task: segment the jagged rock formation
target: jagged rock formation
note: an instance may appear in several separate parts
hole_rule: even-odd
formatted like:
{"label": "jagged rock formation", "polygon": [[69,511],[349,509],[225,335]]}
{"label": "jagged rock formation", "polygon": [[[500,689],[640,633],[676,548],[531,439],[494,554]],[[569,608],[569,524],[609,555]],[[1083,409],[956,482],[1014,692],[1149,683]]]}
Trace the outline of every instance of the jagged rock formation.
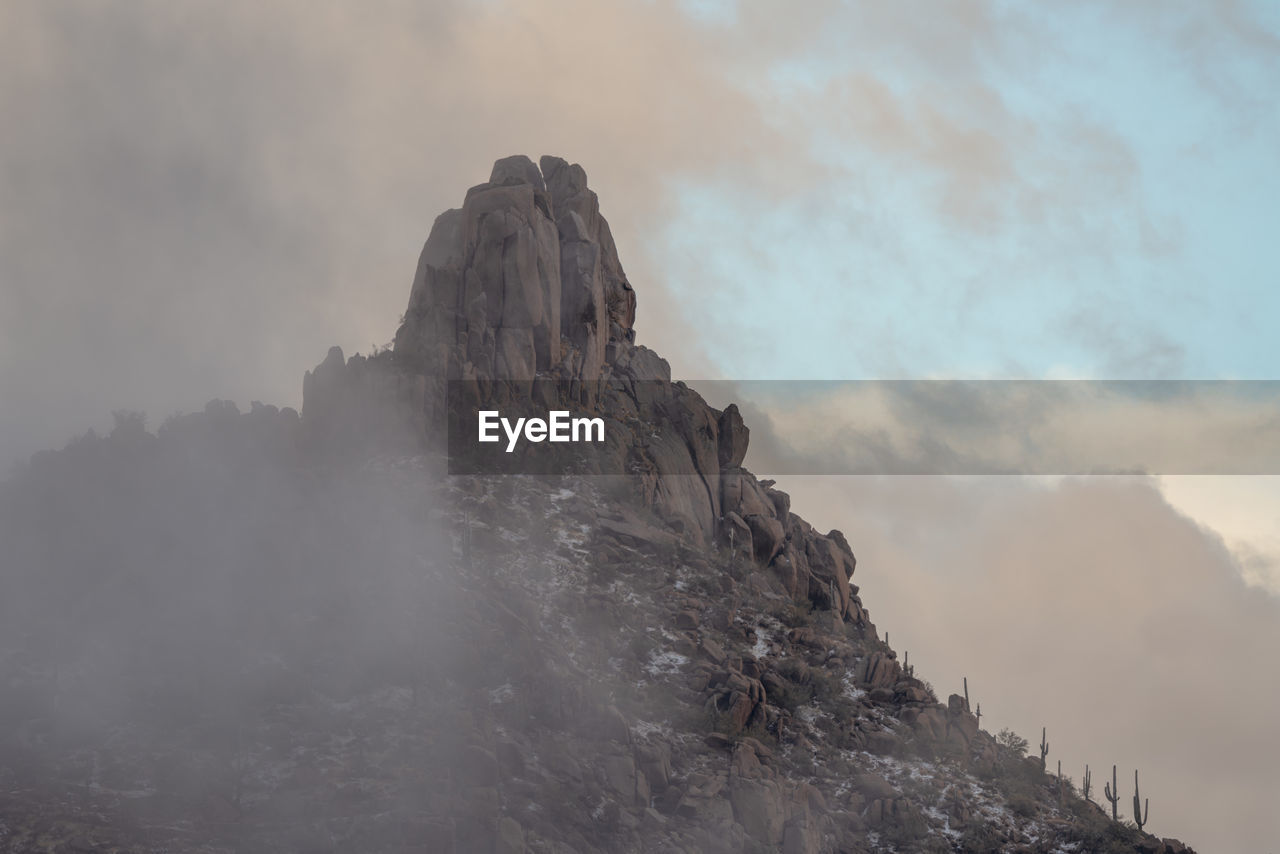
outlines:
{"label": "jagged rock formation", "polygon": [[[376,398],[417,401],[403,421],[417,429],[436,423],[444,379],[503,384],[508,392],[522,380],[549,376],[564,396],[595,407],[609,417],[614,465],[604,470],[640,472],[645,503],[667,521],[704,544],[726,539],[775,573],[787,591],[799,601],[813,601],[860,626],[867,620],[855,587],[849,584],[857,562],[848,543],[838,530],[822,535],[789,509],[789,498],[742,469],[750,435],[735,405],[715,411],[692,389],[670,382],[670,365],[650,350],[634,344],[635,294],[624,272],[606,219],[581,167],[556,157],[541,157],[541,169],[523,155],[498,160],[487,183],[469,189],[463,205],[438,217],[421,254],[406,313],[384,373],[370,373],[365,359],[353,359],[344,374],[340,350],[335,349],[305,382],[303,420],[330,434],[332,421],[380,408],[355,404]],[[580,390],[603,387],[612,378],[622,382],[600,401]],[[353,432],[369,436],[368,423]]]}
{"label": "jagged rock formation", "polygon": [[542,171],[526,157],[516,156],[497,161],[488,183],[469,189],[462,208],[446,211],[436,221],[422,253],[404,321],[396,336],[396,351],[421,361],[427,367],[444,368],[450,378],[532,378],[536,372],[559,372],[587,381],[597,380],[634,342],[635,296],[620,263],[608,223],[600,213],[597,195],[588,188],[584,169],[554,157],[542,157]]}
{"label": "jagged rock formation", "polygon": [[[1030,759],[999,745],[956,694],[940,704],[931,686],[905,669],[871,622],[854,583],[854,551],[839,530],[821,534],[791,510],[790,496],[744,469],[750,433],[735,405],[716,411],[635,340],[636,297],[582,168],[556,158],[507,158],[435,224],[423,250],[393,351],[347,359],[337,347],[305,378],[303,412],[218,403],[148,433],[138,420],[39,459],[0,493],[0,539],[13,559],[0,594],[0,779],[0,851],[439,852],[446,854],[587,854],[591,852],[1133,852],[1183,854],[1188,848],[1114,823]],[[549,393],[608,418],[610,440],[594,463],[628,477],[442,477],[441,416],[448,381],[498,401]],[[72,523],[75,537],[45,537],[43,518]]]}
{"label": "jagged rock formation", "polygon": [[[424,388],[421,424],[437,428],[441,378],[472,382],[495,400],[527,393],[526,379],[554,378],[560,403],[593,406],[609,419],[611,469],[632,471],[635,488],[624,488],[624,499],[577,510],[603,541],[589,551],[603,566],[684,547],[729,561],[719,597],[679,595],[661,623],[676,629],[670,651],[657,654],[686,661],[693,674],[687,685],[712,722],[706,747],[730,753],[729,773],[691,774],[684,785],[673,784],[671,768],[698,764],[685,743],[630,737],[634,723],[614,707],[601,712],[631,750],[607,749],[605,790],[619,794],[622,848],[649,849],[661,826],[679,818],[720,827],[722,835],[701,837],[696,850],[863,851],[860,832],[918,840],[928,837],[927,805],[905,796],[876,762],[833,790],[797,780],[776,752],[794,757],[794,747],[845,752],[946,758],[966,775],[998,776],[1011,763],[956,694],[940,705],[927,685],[904,671],[892,650],[880,642],[852,579],[857,560],[841,532],[820,533],[792,511],[789,496],[743,469],[750,435],[735,405],[715,411],[693,390],[671,382],[668,363],[634,341],[636,299],[583,168],[543,156],[540,168],[523,156],[497,161],[488,183],[469,189],[462,207],[440,215],[424,248],[394,352],[384,356],[386,373],[403,378],[381,386]],[[955,844],[984,820],[951,783],[941,789],[949,800],[944,840]],[[795,696],[831,692],[828,679],[842,686],[823,699],[843,707],[829,730],[793,716]],[[349,389],[368,385],[360,364],[335,386]],[[781,607],[794,626],[759,615]],[[304,425],[318,412],[307,395]]]}

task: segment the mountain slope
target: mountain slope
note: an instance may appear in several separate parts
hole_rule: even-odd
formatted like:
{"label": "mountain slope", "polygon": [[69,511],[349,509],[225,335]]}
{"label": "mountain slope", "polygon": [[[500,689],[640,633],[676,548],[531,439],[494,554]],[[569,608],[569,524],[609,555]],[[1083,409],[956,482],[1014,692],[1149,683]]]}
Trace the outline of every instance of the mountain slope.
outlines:
{"label": "mountain slope", "polygon": [[[392,351],[347,359],[336,347],[305,379],[303,412],[217,403],[151,432],[123,413],[113,434],[40,456],[4,486],[3,659],[1,844],[13,851],[327,851],[558,852],[1187,851],[1114,822],[1031,759],[998,744],[956,694],[942,703],[881,638],[853,582],[855,554],[839,530],[821,534],[790,509],[790,497],[743,468],[750,435],[735,406],[716,411],[635,340],[636,297],[583,169],[556,158],[508,158],[434,225]],[[447,473],[485,469],[495,457],[469,458],[453,418],[482,404],[515,409],[560,407],[602,417],[607,441],[588,447],[541,447],[504,464],[543,475]]]}

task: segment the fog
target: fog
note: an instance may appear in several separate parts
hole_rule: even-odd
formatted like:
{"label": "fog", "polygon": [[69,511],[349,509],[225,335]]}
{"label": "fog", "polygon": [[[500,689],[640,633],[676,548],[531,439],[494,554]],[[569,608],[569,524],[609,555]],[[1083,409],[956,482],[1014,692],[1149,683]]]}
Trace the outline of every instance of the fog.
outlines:
{"label": "fog", "polygon": [[[60,452],[40,454],[3,485],[0,506],[0,566],[4,567],[0,605],[0,681],[5,685],[0,759],[10,787],[54,807],[82,788],[84,804],[159,793],[142,825],[188,822],[192,848],[234,832],[254,803],[256,824],[313,816],[278,814],[283,806],[262,802],[264,754],[289,756],[308,747],[326,752],[314,734],[360,733],[360,698],[376,688],[403,692],[398,702],[423,715],[431,704],[422,692],[454,674],[483,672],[483,663],[452,642],[459,613],[447,563],[455,551],[436,506],[439,480],[420,470],[372,467],[335,456],[305,466],[298,414],[262,405],[240,414],[230,402],[212,402],[204,412],[169,420],[152,434],[137,414],[120,412],[108,436],[85,435]],[[421,775],[439,773],[430,755],[418,758]],[[6,817],[11,824],[31,818],[10,802]],[[115,821],[131,820],[114,807]]]}

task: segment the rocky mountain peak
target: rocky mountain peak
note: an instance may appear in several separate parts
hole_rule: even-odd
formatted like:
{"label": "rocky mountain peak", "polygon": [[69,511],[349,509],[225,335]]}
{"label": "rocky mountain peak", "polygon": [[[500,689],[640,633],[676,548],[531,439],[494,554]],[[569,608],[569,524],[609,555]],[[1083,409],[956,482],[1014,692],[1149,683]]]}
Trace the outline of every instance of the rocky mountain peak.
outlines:
{"label": "rocky mountain peak", "polygon": [[420,257],[405,317],[395,339],[395,352],[452,379],[525,379],[548,373],[594,382],[634,343],[635,295],[620,262],[610,229],[582,167],[557,157],[543,156],[539,165],[521,154],[496,161],[488,182],[468,189],[462,206],[438,216]]}
{"label": "rocky mountain peak", "polygon": [[[850,854],[1088,851],[1188,854],[1186,846],[1116,822],[1040,758],[1025,756],[1026,740],[992,737],[964,694],[940,698],[876,629],[854,583],[854,549],[839,530],[822,534],[792,510],[790,496],[745,468],[750,434],[736,405],[715,409],[634,338],[635,298],[584,170],[556,157],[499,159],[488,180],[436,220],[422,252],[393,351],[347,357],[335,346],[304,380],[304,412],[220,402],[147,433],[140,419],[46,456],[0,492],[0,540],[13,556],[0,591],[0,849],[17,851],[572,854],[603,852]],[[441,476],[439,407],[445,382],[507,405],[590,409],[608,426],[588,470],[545,477]]]}

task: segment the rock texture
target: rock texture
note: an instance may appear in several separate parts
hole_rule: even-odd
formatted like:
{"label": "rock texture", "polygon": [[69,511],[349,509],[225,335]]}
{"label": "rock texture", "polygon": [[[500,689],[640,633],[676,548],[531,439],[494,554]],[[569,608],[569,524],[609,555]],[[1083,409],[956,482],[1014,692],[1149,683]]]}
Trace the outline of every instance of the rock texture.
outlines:
{"label": "rock texture", "polygon": [[[620,262],[610,229],[581,166],[545,156],[537,166],[527,157],[513,156],[495,162],[489,182],[469,189],[462,206],[438,217],[421,254],[404,319],[381,374],[369,371],[366,360],[353,359],[344,374],[334,350],[304,383],[303,421],[323,435],[371,432],[335,425],[354,411],[379,411],[380,407],[351,404],[383,398],[397,411],[408,397],[410,413],[395,421],[425,429],[442,407],[444,381],[476,383],[478,399],[529,394],[525,380],[552,379],[562,405],[576,404],[609,417],[609,435],[623,438],[605,450],[599,470],[638,473],[638,490],[648,508],[701,545],[730,539],[756,562],[770,569],[798,601],[813,601],[862,626],[866,615],[850,581],[857,561],[841,533],[820,534],[789,510],[789,499],[743,470],[750,434],[736,406],[716,411],[691,389],[672,382],[667,362],[635,341],[636,296]],[[604,389],[599,400],[589,390]]]}
{"label": "rock texture", "polygon": [[552,372],[588,381],[598,380],[633,348],[636,297],[622,268],[608,224],[580,166],[552,157],[542,157],[541,169],[525,156],[513,156],[496,162],[488,183],[469,189],[462,206],[438,217],[421,255],[403,324],[395,337],[396,352],[452,379],[528,379]]}
{"label": "rock texture", "polygon": [[[305,379],[303,412],[217,403],[148,434],[138,422],[40,459],[0,494],[0,537],[21,559],[3,580],[25,595],[0,597],[0,780],[0,849],[17,851],[436,852],[448,854],[1008,852],[1127,851],[1179,854],[1190,849],[1116,823],[1031,761],[996,742],[956,694],[943,704],[876,632],[853,579],[857,559],[840,531],[819,532],[792,511],[789,496],[746,470],[750,433],[735,405],[718,411],[670,375],[668,363],[635,342],[636,297],[583,169],[558,158],[508,157],[433,225],[392,352],[347,358],[335,347]],[[628,477],[441,477],[443,385],[453,380],[497,401],[545,393],[533,380],[551,378],[555,395],[607,417],[611,439],[596,462]],[[75,537],[36,537],[42,516],[53,512],[77,525]],[[114,617],[139,599],[166,603],[127,622]],[[70,648],[61,637],[90,625],[95,643]]]}

